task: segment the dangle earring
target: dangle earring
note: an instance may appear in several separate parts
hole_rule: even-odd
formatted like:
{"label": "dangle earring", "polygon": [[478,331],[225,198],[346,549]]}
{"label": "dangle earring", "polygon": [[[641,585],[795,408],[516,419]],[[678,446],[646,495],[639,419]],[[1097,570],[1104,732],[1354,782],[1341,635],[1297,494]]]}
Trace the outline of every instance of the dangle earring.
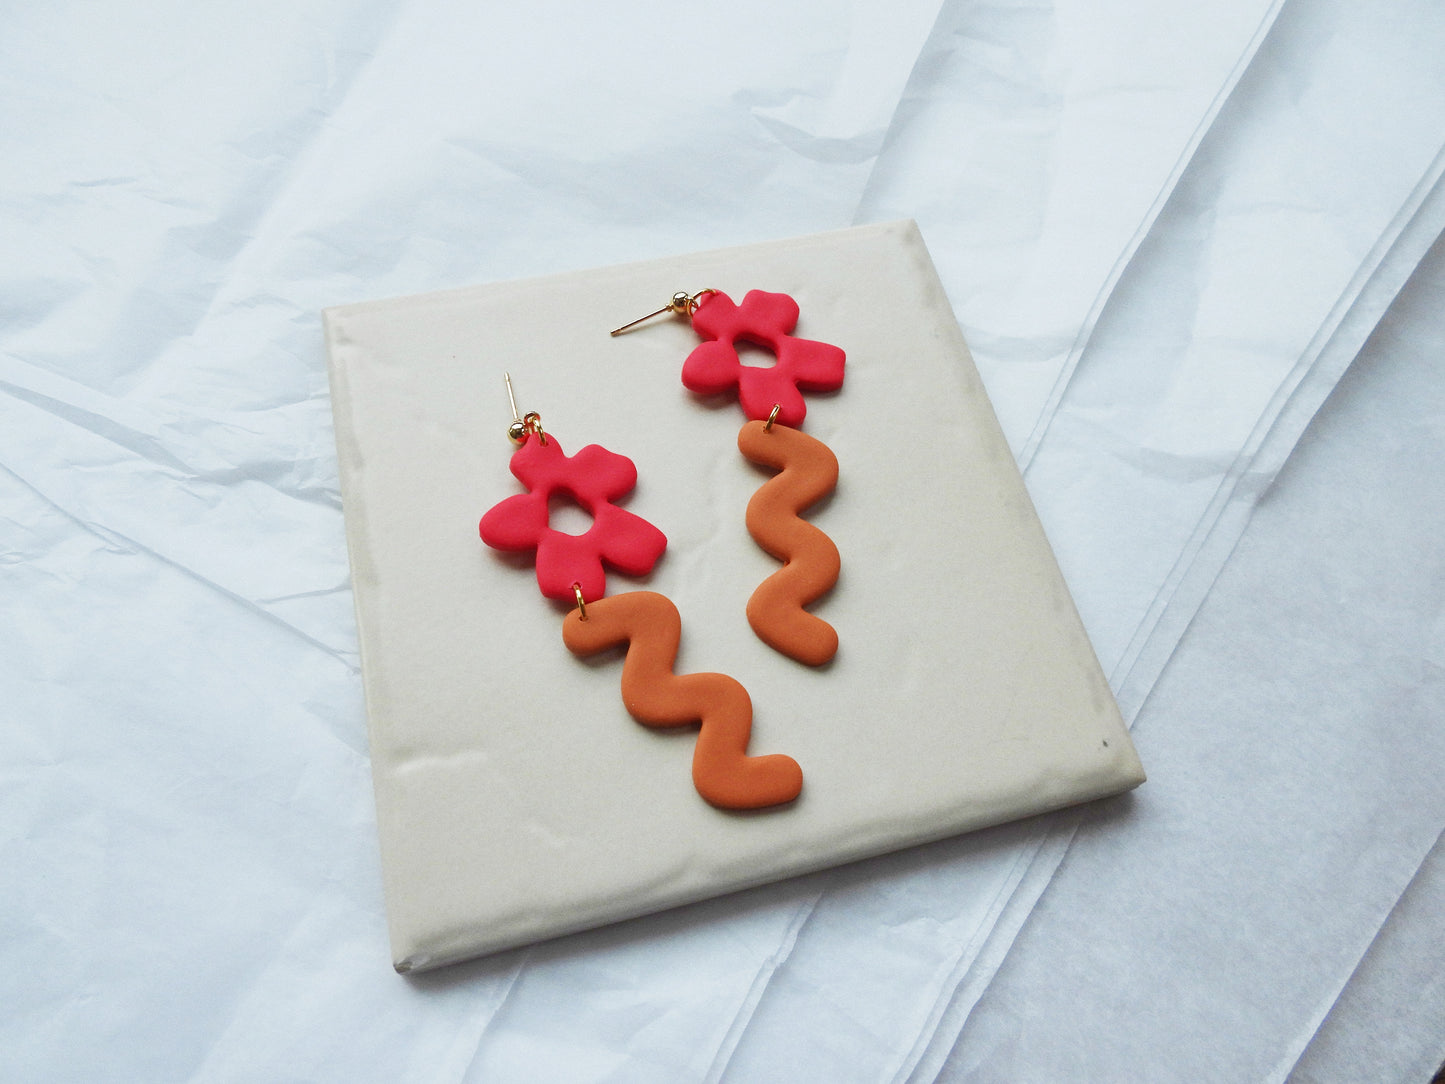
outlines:
{"label": "dangle earring", "polygon": [[[538,588],[548,598],[574,604],[563,623],[563,642],[575,655],[588,656],[626,644],[621,685],[623,702],[636,721],[652,728],[668,728],[700,723],[691,770],[697,791],[707,802],[725,809],[756,809],[791,802],[801,792],[802,772],[795,760],[785,755],[747,756],[752,720],[751,700],[742,685],[727,675],[712,673],[675,675],[674,666],[681,633],[680,615],[671,601],[657,592],[637,591],[606,597],[606,566],[636,577],[649,573],[666,548],[666,537],[650,522],[612,503],[633,489],[638,476],[632,460],[592,444],[569,458],[535,412],[518,416],[509,375],[505,378],[513,416],[508,435],[517,446],[509,467],[528,492],[503,499],[480,519],[480,536],[487,545],[503,551],[534,552]],[[590,529],[577,537],[550,528],[548,502],[553,494],[570,496],[594,518]]]}
{"label": "dangle earring", "polygon": [[[738,448],[749,461],[781,471],[756,492],[746,508],[746,527],[758,545],[785,565],[756,588],[747,605],[747,618],[756,635],[775,650],[808,665],[823,665],[835,656],[839,636],[829,623],[804,609],[835,586],[840,570],[840,556],[830,537],[798,515],[836,488],[838,463],[828,446],[800,431],[806,412],[803,391],[835,391],[843,383],[845,354],[838,346],[793,337],[800,311],[797,302],[786,294],[749,290],[740,306],[716,288],[693,293],[677,292],[665,307],[611,331],[613,337],[659,315],[684,315],[704,341],[690,352],[682,367],[682,384],[698,394],[718,394],[737,389],[738,401],[749,420],[738,434]],[[736,346],[740,341],[768,348],[777,362],[768,368],[743,365]]]}

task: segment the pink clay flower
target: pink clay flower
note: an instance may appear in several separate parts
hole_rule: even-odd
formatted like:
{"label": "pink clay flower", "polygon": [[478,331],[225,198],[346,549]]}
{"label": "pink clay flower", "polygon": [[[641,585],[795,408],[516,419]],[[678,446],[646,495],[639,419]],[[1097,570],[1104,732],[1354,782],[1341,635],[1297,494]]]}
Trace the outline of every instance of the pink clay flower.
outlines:
{"label": "pink clay flower", "polygon": [[[682,381],[690,390],[702,394],[718,394],[737,387],[740,405],[751,420],[766,420],[776,404],[780,409],[776,421],[792,428],[800,428],[807,411],[801,391],[833,391],[840,387],[844,378],[845,351],[835,345],[792,337],[800,313],[796,301],[786,294],[754,290],[747,293],[741,305],[735,305],[727,295],[717,291],[704,295],[692,316],[693,329],[706,340],[690,353],[683,366]],[[772,350],[777,363],[767,368],[742,365],[735,343],[748,342]]]}
{"label": "pink clay flower", "polygon": [[[648,521],[611,503],[633,489],[638,475],[631,459],[591,444],[569,458],[553,436],[532,434],[512,456],[510,469],[529,491],[506,498],[488,511],[480,521],[480,535],[486,544],[500,550],[518,552],[536,551],[536,573],[540,590],[548,599],[575,602],[574,584],[579,586],[585,601],[596,601],[607,591],[604,564],[633,577],[648,574],[667,546],[665,535]],[[594,520],[587,532],[574,536],[550,528],[548,501],[555,492],[572,497]]]}

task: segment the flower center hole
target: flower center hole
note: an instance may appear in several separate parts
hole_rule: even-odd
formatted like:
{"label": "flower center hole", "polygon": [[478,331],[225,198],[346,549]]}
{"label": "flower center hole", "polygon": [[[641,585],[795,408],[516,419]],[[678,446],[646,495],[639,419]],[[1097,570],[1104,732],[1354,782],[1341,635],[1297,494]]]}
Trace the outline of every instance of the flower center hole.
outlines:
{"label": "flower center hole", "polygon": [[584,535],[593,525],[594,519],[581,505],[568,495],[553,492],[548,499],[549,526],[558,532],[574,536]]}
{"label": "flower center hole", "polygon": [[740,363],[744,366],[758,368],[772,368],[776,363],[776,357],[771,351],[763,347],[740,341],[735,343]]}

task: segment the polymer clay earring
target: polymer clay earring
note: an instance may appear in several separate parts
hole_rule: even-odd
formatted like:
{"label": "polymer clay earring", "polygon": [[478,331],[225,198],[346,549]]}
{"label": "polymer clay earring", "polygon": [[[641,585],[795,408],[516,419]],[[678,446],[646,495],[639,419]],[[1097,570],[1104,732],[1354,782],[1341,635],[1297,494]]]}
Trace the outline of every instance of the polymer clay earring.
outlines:
{"label": "polymer clay earring", "polygon": [[[655,729],[700,724],[691,771],[697,792],[713,806],[737,810],[765,808],[790,802],[800,794],[803,773],[795,760],[783,754],[747,756],[752,720],[751,699],[741,683],[718,673],[674,674],[682,623],[675,605],[659,592],[637,591],[606,597],[607,568],[637,577],[649,573],[666,548],[666,538],[652,523],[612,503],[633,489],[638,475],[632,460],[593,444],[568,457],[534,412],[518,417],[514,398],[509,435],[516,446],[509,469],[528,491],[503,499],[480,519],[480,536],[487,545],[508,552],[534,552],[537,583],[544,597],[573,604],[563,623],[563,642],[575,655],[588,656],[626,644],[621,685],[622,701],[636,721]],[[593,517],[587,532],[573,537],[549,526],[549,501],[555,494],[572,498]]]}
{"label": "polymer clay earring", "polygon": [[[790,295],[752,290],[739,306],[718,289],[706,289],[694,294],[678,291],[665,307],[611,331],[614,337],[652,318],[669,313],[686,317],[704,341],[690,352],[682,367],[682,383],[699,395],[735,392],[748,421],[738,435],[738,448],[749,461],[781,471],[754,494],[746,511],[747,529],[759,546],[785,565],[756,588],[747,605],[748,621],[758,637],[783,654],[808,665],[823,665],[835,656],[839,637],[830,624],[804,609],[835,586],[840,570],[840,556],[830,537],[798,515],[836,488],[838,463],[828,446],[800,431],[807,411],[803,391],[837,391],[844,379],[845,353],[836,345],[793,337],[800,309]],[[776,360],[772,367],[744,366],[736,344],[747,343],[770,349]]]}

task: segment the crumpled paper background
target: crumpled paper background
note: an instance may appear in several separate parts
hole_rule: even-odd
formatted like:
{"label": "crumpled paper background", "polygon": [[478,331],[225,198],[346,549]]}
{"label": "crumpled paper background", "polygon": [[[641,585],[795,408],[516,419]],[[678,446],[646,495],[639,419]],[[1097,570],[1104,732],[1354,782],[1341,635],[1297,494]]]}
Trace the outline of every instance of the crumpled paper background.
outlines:
{"label": "crumpled paper background", "polygon": [[[0,960],[0,1075],[13,1079],[644,1080],[1416,1079],[1445,1056],[1445,1024],[1416,953],[1439,955],[1441,640],[1439,458],[1445,206],[1445,15],[1428,0],[1247,2],[743,3],[724,8],[423,6],[305,1],[242,12],[159,3],[11,11],[0,49],[6,123],[0,131],[0,374]],[[404,981],[389,971],[319,312],[326,305],[760,240],[906,215],[918,219],[1152,778],[1132,799],[1015,825]],[[905,456],[880,420],[879,454]],[[1361,1036],[1391,1036],[1387,1058]]]}

